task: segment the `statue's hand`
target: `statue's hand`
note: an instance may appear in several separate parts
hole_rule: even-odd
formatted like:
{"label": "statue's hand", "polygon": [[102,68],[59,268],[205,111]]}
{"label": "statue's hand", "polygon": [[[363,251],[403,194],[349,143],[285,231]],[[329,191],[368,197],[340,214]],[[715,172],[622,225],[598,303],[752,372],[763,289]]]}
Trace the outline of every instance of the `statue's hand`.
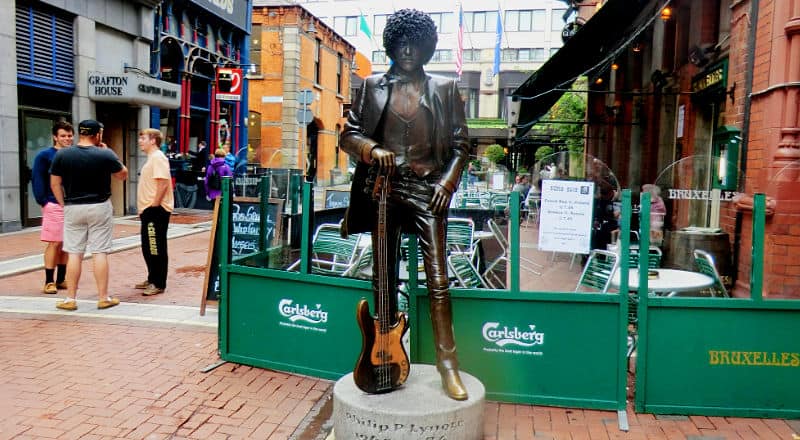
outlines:
{"label": "statue's hand", "polygon": [[433,196],[430,203],[428,207],[435,215],[442,215],[446,213],[449,207],[452,195],[453,194],[443,186],[436,183]]}
{"label": "statue's hand", "polygon": [[378,147],[376,147],[371,150],[370,154],[374,164],[378,164],[380,173],[387,176],[393,175],[395,171],[395,154],[388,150]]}

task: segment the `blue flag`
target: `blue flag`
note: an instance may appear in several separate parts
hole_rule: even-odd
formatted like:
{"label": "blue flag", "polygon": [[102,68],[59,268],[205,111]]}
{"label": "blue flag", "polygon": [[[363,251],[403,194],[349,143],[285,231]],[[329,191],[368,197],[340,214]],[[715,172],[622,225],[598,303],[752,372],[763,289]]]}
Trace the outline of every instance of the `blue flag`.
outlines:
{"label": "blue flag", "polygon": [[502,26],[501,15],[501,10],[498,5],[497,21],[496,26],[496,39],[495,43],[494,54],[493,75],[497,75],[500,71],[501,51],[501,42],[503,30]]}

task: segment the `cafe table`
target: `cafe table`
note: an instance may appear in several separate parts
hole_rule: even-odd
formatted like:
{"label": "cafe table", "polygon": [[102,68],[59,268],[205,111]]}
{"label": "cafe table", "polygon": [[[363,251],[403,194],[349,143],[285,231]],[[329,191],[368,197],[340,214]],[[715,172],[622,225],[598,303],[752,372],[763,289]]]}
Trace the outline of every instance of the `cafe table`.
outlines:
{"label": "cafe table", "polygon": [[[677,269],[658,268],[649,270],[657,272],[657,277],[647,279],[647,290],[661,296],[672,296],[679,292],[698,291],[713,285],[714,281],[711,277],[701,273],[690,271]],[[637,290],[639,286],[639,277],[638,268],[631,268],[629,271],[628,286],[629,290]],[[618,268],[613,275],[611,281],[611,286],[615,288],[619,289],[620,285],[620,271]]]}

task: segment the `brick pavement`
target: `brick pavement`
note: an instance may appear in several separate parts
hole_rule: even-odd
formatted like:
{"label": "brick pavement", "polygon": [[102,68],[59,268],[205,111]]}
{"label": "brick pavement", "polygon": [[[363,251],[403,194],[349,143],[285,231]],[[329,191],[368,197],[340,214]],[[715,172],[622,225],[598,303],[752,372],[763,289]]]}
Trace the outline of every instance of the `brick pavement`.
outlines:
{"label": "brick pavement", "polygon": [[[67,314],[40,315],[0,314],[0,438],[31,439],[177,438],[230,439],[236,438],[322,440],[329,428],[309,428],[309,420],[322,407],[321,418],[332,386],[329,381],[228,363],[205,374],[199,370],[218,361],[215,330],[171,324],[80,317]],[[490,440],[561,439],[779,439],[796,440],[795,433],[800,433],[800,421],[717,417],[656,416],[636,413],[628,407],[629,433],[618,432],[616,412],[560,408],[487,402],[484,438]],[[169,240],[171,263],[166,294],[146,298],[130,286],[141,279],[144,264],[138,248],[111,254],[111,291],[126,302],[199,306],[208,241],[208,232]],[[40,292],[42,273],[38,271],[5,277],[0,284],[0,295],[45,297]],[[40,248],[38,233],[25,232],[1,236],[5,258]],[[91,261],[86,261],[78,298],[92,299],[96,296],[91,275]],[[540,280],[525,281],[538,286]],[[555,263],[568,264],[563,257]]]}

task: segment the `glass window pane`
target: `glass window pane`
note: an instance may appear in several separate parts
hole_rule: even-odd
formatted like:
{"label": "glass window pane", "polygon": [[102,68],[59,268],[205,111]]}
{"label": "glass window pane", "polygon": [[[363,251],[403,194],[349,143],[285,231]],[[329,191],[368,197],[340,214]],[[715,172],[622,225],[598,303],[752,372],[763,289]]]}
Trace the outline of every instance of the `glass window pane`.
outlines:
{"label": "glass window pane", "polygon": [[535,61],[544,61],[545,57],[545,53],[544,48],[536,48],[532,50],[533,52],[532,59]]}
{"label": "glass window pane", "polygon": [[504,28],[507,31],[519,31],[519,21],[518,23],[519,15],[519,11],[506,11],[505,17]]}
{"label": "glass window pane", "polygon": [[346,36],[355,36],[357,32],[357,18],[359,17],[352,16],[351,17],[347,17]]}
{"label": "glass window pane", "polygon": [[498,15],[497,11],[488,11],[486,14],[486,32],[495,32],[497,31],[496,27]]}
{"label": "glass window pane", "polygon": [[556,31],[560,31],[564,26],[563,14],[565,13],[566,9],[553,9],[551,17],[551,30]]}
{"label": "glass window pane", "polygon": [[338,34],[343,35],[347,35],[345,34],[346,26],[346,21],[347,17],[337,16],[338,17],[334,17],[334,29]]}
{"label": "glass window pane", "polygon": [[529,61],[530,59],[530,49],[519,49],[518,54],[519,52],[519,58],[518,56],[519,61]]}
{"label": "glass window pane", "polygon": [[530,9],[525,11],[520,11],[519,18],[519,31],[530,31],[531,27],[532,15]]}
{"label": "glass window pane", "polygon": [[472,24],[473,23],[474,15],[472,12],[464,12],[464,20],[465,32],[473,32],[474,28]]}
{"label": "glass window pane", "polygon": [[474,32],[486,32],[486,12],[475,12],[474,15],[473,24],[473,28]]}
{"label": "glass window pane", "polygon": [[545,31],[545,10],[533,10],[533,16],[532,31]]}
{"label": "glass window pane", "polygon": [[440,33],[454,33],[457,26],[456,18],[454,13],[442,13],[442,24],[439,30]]}
{"label": "glass window pane", "polygon": [[374,18],[373,35],[382,35],[384,29],[386,24],[387,15],[375,15]]}

